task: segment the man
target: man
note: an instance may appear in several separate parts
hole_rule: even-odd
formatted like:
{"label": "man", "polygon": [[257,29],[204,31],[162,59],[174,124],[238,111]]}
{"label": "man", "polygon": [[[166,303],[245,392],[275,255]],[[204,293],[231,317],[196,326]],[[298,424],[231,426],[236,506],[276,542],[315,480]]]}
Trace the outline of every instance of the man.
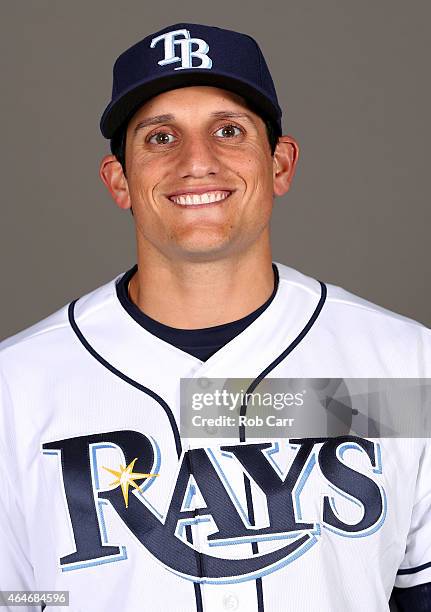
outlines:
{"label": "man", "polygon": [[100,125],[114,152],[102,159],[100,175],[120,209],[132,210],[136,233],[137,266],[2,344],[1,510],[0,535],[2,546],[0,589],[68,590],[71,610],[240,611],[386,610],[395,583],[402,610],[429,610],[431,573],[431,453],[427,439],[378,439],[356,436],[286,438],[276,441],[249,440],[243,427],[233,440],[198,440],[180,435],[180,378],[204,384],[220,378],[250,379],[249,391],[269,378],[416,378],[430,376],[431,334],[424,326],[272,261],[269,228],[274,196],[284,195],[290,187],[298,157],[296,140],[281,133],[281,112],[268,68],[256,42],[244,34],[196,24],[177,24],[150,35],[123,53],[115,64],[112,97]]}

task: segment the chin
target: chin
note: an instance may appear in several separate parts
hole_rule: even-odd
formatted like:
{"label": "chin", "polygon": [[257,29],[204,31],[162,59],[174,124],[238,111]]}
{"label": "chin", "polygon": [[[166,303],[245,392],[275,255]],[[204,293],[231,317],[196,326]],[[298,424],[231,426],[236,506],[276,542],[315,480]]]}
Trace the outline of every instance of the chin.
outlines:
{"label": "chin", "polygon": [[230,241],[206,242],[200,241],[202,242],[196,242],[192,244],[178,244],[176,249],[177,253],[176,258],[188,261],[202,262],[205,261],[213,261],[232,254],[233,250],[233,246]]}
{"label": "chin", "polygon": [[208,229],[182,233],[180,236],[173,237],[178,248],[185,252],[196,253],[203,252],[201,253],[216,251],[227,248],[232,241],[231,228],[226,228],[224,231]]}

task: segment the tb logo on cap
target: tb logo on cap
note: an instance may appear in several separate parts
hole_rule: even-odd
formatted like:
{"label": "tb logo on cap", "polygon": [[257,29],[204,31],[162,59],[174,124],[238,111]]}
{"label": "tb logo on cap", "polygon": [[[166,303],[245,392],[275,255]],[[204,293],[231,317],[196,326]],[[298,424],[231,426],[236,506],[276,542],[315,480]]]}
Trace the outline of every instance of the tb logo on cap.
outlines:
{"label": "tb logo on cap", "polygon": [[[190,37],[190,33],[187,29],[182,29],[169,32],[153,38],[149,48],[154,48],[159,41],[164,40],[164,59],[157,62],[161,66],[177,62],[181,62],[180,66],[173,69],[177,70],[195,68],[210,69],[212,66],[212,60],[207,54],[209,50],[209,45],[202,39]],[[200,58],[201,62],[200,66],[192,66],[192,57]],[[180,58],[176,54],[176,46],[180,46]],[[192,51],[192,44],[197,44],[198,48]],[[175,39],[180,36],[183,37],[177,40]]]}

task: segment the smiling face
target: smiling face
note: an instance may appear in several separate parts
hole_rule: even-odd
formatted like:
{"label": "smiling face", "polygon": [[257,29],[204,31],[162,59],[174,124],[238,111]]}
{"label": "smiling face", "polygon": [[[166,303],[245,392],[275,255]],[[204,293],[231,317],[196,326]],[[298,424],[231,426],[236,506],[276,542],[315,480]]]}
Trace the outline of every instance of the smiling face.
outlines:
{"label": "smiling face", "polygon": [[129,122],[126,143],[126,180],[118,164],[108,169],[109,155],[102,164],[101,174],[118,205],[133,210],[139,248],[147,251],[155,249],[169,260],[207,261],[235,255],[260,245],[269,245],[269,225],[274,196],[287,192],[293,173],[297,152],[296,143],[286,137],[277,147],[275,155],[271,156],[265,124],[260,117],[250,110],[241,97],[219,88],[203,86],[193,86],[169,91],[153,98],[141,107]]}

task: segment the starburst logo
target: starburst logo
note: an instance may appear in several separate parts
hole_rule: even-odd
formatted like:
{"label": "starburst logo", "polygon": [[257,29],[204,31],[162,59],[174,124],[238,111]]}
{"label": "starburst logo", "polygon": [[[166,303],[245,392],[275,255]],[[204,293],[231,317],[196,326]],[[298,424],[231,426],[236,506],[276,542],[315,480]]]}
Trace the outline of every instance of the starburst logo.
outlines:
{"label": "starburst logo", "polygon": [[120,464],[120,471],[115,470],[102,466],[106,470],[117,477],[109,486],[121,486],[126,508],[128,508],[129,486],[132,486],[140,492],[140,486],[133,481],[137,480],[157,477],[160,474],[144,473],[137,473],[133,472],[133,467],[138,458],[134,458],[127,467]]}

